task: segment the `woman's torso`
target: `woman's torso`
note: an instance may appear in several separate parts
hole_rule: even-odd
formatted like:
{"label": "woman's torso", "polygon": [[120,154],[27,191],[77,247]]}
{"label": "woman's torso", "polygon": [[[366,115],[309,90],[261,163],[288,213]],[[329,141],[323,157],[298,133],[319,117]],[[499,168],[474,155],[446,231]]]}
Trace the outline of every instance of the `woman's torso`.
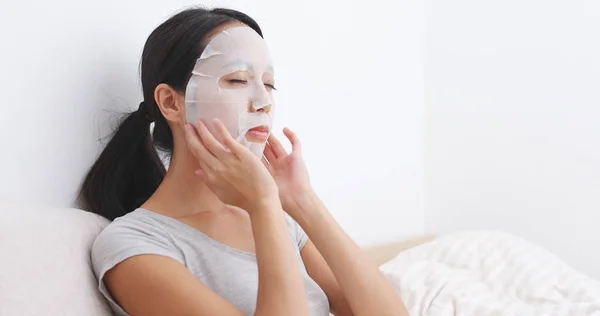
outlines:
{"label": "woman's torso", "polygon": [[[252,253],[233,248],[215,240],[198,230],[173,218],[143,209],[139,209],[114,221],[103,231],[95,242],[92,257],[95,274],[101,279],[106,271],[129,257],[143,253],[155,253],[169,256],[181,262],[204,284],[236,306],[247,315],[251,315],[255,312],[258,286],[258,273],[256,256]],[[321,289],[308,275],[300,255],[300,251],[307,239],[306,235],[291,218],[285,217],[292,239],[297,247],[296,255],[300,266],[311,315],[329,315],[329,305],[326,295]],[[101,280],[100,289],[107,298],[118,315],[127,315],[113,301]],[[129,243],[133,247],[126,247]]]}

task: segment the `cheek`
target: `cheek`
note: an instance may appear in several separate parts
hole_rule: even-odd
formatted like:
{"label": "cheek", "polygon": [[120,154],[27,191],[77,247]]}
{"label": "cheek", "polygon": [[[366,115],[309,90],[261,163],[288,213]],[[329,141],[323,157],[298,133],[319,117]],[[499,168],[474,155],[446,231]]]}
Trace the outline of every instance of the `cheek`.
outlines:
{"label": "cheek", "polygon": [[222,90],[215,103],[211,104],[212,113],[205,113],[212,119],[216,118],[221,120],[231,135],[235,138],[237,138],[240,128],[240,123],[242,117],[248,113],[248,107],[249,97],[240,91],[241,90],[232,89],[230,90]]}
{"label": "cheek", "polygon": [[237,104],[241,106],[245,106],[250,98],[250,92],[248,88],[240,88],[236,89],[221,89],[217,96],[218,102],[229,103],[233,103]]}

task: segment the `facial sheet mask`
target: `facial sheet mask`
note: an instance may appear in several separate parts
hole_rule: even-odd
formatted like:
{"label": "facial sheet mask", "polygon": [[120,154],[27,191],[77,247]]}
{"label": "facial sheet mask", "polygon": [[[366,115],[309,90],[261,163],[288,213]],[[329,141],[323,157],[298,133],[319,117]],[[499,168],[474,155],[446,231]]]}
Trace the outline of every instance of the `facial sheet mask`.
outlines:
{"label": "facial sheet mask", "polygon": [[[273,110],[274,106],[273,92],[268,90],[263,81],[265,73],[273,75],[273,67],[266,42],[252,28],[245,26],[240,26],[227,29],[218,34],[208,43],[201,56],[197,60],[185,92],[186,118],[188,122],[202,120],[206,122],[210,131],[215,135],[212,120],[216,118],[222,121],[233,138],[246,147],[257,157],[262,157],[265,142],[251,142],[246,139],[246,134],[250,129],[260,126],[267,126],[271,131]],[[247,71],[249,75],[244,77],[248,82],[244,84],[236,84],[231,87],[219,86],[219,81],[225,76],[240,71]],[[240,77],[236,75],[227,79]]]}

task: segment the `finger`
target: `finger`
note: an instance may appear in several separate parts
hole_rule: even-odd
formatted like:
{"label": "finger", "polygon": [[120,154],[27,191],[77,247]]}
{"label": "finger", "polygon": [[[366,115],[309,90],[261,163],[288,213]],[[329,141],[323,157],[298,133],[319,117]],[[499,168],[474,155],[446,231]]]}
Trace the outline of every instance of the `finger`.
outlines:
{"label": "finger", "polygon": [[203,169],[210,168],[214,169],[219,161],[212,154],[204,145],[198,135],[194,127],[190,124],[186,124],[184,128],[184,133],[185,137],[188,147],[192,153],[198,160]]}
{"label": "finger", "polygon": [[271,172],[271,168],[272,168],[270,164],[265,157],[264,155],[261,159],[261,161],[265,167],[266,167],[269,172]]}
{"label": "finger", "polygon": [[281,144],[273,134],[271,134],[268,139],[268,142],[271,146],[276,157],[287,155],[287,153],[283,146]]}
{"label": "finger", "polygon": [[233,153],[237,155],[241,154],[243,149],[246,149],[234,139],[226,128],[220,120],[216,119],[213,122],[219,136],[222,140],[224,145]]}
{"label": "finger", "polygon": [[194,125],[203,143],[208,150],[215,156],[220,159],[224,159],[228,153],[221,143],[211,134],[206,125],[201,121],[196,121]]}
{"label": "finger", "polygon": [[214,129],[214,133],[211,133],[212,135],[221,145],[228,153],[230,152],[228,148],[224,145],[224,140],[221,134],[221,133],[216,127],[214,123],[214,120],[209,121],[211,122],[205,122],[205,125],[212,124],[212,126]]}
{"label": "finger", "polygon": [[277,158],[274,153],[273,150],[269,144],[267,143],[265,146],[264,152],[263,153],[266,158],[269,162],[274,162]]}
{"label": "finger", "polygon": [[287,137],[290,142],[292,146],[292,152],[301,152],[301,143],[297,135],[290,129],[286,127],[283,131],[284,135]]}

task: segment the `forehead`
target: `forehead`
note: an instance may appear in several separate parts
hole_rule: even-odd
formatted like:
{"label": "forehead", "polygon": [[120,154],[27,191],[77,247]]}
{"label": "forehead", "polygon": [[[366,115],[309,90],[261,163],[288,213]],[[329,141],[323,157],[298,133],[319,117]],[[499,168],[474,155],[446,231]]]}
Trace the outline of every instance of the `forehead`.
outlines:
{"label": "forehead", "polygon": [[271,57],[266,43],[262,37],[252,29],[246,26],[236,26],[224,30],[213,37],[206,46],[199,60],[200,64],[210,61],[221,64],[223,66],[235,63],[249,63],[258,65],[264,67],[271,65]]}

